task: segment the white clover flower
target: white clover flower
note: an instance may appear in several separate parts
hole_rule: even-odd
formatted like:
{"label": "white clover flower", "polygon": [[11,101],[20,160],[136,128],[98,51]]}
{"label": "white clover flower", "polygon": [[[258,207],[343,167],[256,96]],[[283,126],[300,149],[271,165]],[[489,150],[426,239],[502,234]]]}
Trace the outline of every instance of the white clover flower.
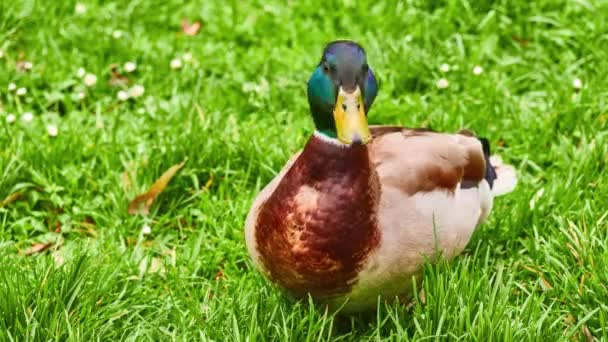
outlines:
{"label": "white clover flower", "polygon": [[17,87],[15,83],[9,83],[8,87],[8,91],[12,91],[16,90]]}
{"label": "white clover flower", "polygon": [[474,75],[478,75],[482,74],[484,70],[483,69],[481,66],[477,65],[473,68],[473,73]]}
{"label": "white clover flower", "polygon": [[29,61],[24,61],[22,64],[23,69],[26,70],[31,70],[33,67],[33,63]]}
{"label": "white clover flower", "polygon": [[79,69],[78,67],[77,74],[76,72],[77,77],[82,78],[85,76],[86,72],[86,70],[84,68],[80,67]]}
{"label": "white clover flower", "polygon": [[15,122],[16,120],[16,116],[13,114],[8,114],[6,117],[6,122],[9,124],[11,124]]}
{"label": "white clover flower", "polygon": [[270,89],[269,88],[269,84],[266,78],[262,78],[258,86],[258,92],[262,94],[268,93]]}
{"label": "white clover flower", "polygon": [[143,235],[147,235],[151,233],[151,227],[148,225],[144,225],[141,230],[141,234]]}
{"label": "white clover flower", "polygon": [[22,96],[26,95],[27,91],[27,89],[23,87],[21,87],[16,90],[16,95],[18,96]]}
{"label": "white clover flower", "polygon": [[449,86],[449,82],[448,80],[444,78],[440,78],[436,83],[437,88],[442,89],[448,88]]}
{"label": "white clover flower", "polygon": [[122,101],[125,101],[129,99],[129,93],[123,90],[120,90],[117,94],[118,99]]}
{"label": "white clover flower", "polygon": [[245,92],[247,93],[255,91],[256,87],[256,84],[253,82],[245,82],[244,84],[243,82],[242,88],[243,92]]}
{"label": "white clover flower", "polygon": [[52,137],[56,137],[58,134],[58,130],[57,126],[50,124],[46,127],[48,135]]}
{"label": "white clover flower", "polygon": [[175,58],[170,61],[170,67],[173,69],[178,69],[182,68],[182,62],[179,58]]}
{"label": "white clover flower", "polygon": [[82,14],[86,13],[87,9],[85,4],[81,3],[77,3],[75,6],[75,13],[78,14]]}
{"label": "white clover flower", "polygon": [[116,30],[112,32],[112,37],[115,39],[119,39],[123,36],[123,32],[119,30]]}
{"label": "white clover flower", "polygon": [[189,52],[187,52],[183,54],[182,59],[186,62],[190,62],[193,58],[192,54]]}
{"label": "white clover flower", "polygon": [[135,62],[133,62],[129,61],[124,64],[124,70],[129,73],[130,73],[136,70],[137,66]]}
{"label": "white clover flower", "polygon": [[582,88],[583,84],[581,79],[579,78],[575,78],[572,83],[573,88],[577,90],[580,90]]}
{"label": "white clover flower", "polygon": [[31,123],[33,121],[34,117],[32,113],[30,112],[26,112],[22,114],[21,119],[23,122],[27,123]]}
{"label": "white clover flower", "polygon": [[450,71],[450,65],[445,63],[440,66],[440,71],[446,73]]}
{"label": "white clover flower", "polygon": [[79,91],[81,92],[76,93],[76,99],[80,101],[84,99],[86,96],[85,92]]}
{"label": "white clover flower", "polygon": [[91,87],[95,85],[97,82],[97,78],[94,74],[88,73],[84,76],[84,83],[87,87]]}
{"label": "white clover flower", "polygon": [[142,96],[144,93],[145,88],[141,85],[135,85],[130,89],[129,93],[129,96],[135,98]]}

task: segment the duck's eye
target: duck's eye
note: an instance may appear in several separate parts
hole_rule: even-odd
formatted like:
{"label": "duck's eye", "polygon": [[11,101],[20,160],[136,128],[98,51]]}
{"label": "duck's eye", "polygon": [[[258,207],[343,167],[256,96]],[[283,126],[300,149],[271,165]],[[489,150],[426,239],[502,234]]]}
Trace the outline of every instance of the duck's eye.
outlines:
{"label": "duck's eye", "polygon": [[360,110],[360,105],[358,102],[356,108],[357,106],[357,110]]}
{"label": "duck's eye", "polygon": [[330,71],[330,66],[326,63],[324,63],[323,66],[323,70],[325,73],[329,73]]}
{"label": "duck's eye", "polygon": [[347,108],[346,104],[342,104],[342,108],[345,112],[347,109]]}
{"label": "duck's eye", "polygon": [[362,67],[362,69],[363,73],[367,73],[369,69],[369,66],[366,64],[365,63]]}

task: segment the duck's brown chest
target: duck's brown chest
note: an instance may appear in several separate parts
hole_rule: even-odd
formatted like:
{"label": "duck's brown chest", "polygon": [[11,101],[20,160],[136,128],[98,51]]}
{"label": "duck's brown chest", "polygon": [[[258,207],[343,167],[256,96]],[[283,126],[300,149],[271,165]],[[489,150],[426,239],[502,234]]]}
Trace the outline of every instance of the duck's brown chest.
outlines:
{"label": "duck's brown chest", "polygon": [[366,258],[378,244],[379,238],[375,214],[377,208],[378,188],[376,176],[370,167],[366,146],[341,147],[332,145],[313,137],[278,185],[273,194],[261,206],[257,216],[255,238],[260,260],[270,278],[293,295],[300,297],[309,294],[320,299],[347,293],[356,280],[356,276]]}

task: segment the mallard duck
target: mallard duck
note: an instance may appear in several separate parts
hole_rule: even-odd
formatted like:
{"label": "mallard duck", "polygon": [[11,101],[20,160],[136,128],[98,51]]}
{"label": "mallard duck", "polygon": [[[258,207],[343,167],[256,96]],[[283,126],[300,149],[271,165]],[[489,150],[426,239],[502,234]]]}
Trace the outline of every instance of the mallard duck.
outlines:
{"label": "mallard duck", "polygon": [[319,303],[342,308],[342,312],[356,312],[375,307],[379,296],[387,299],[404,297],[411,291],[412,277],[419,274],[426,260],[435,260],[438,254],[449,259],[463,251],[476,227],[489,216],[494,197],[512,191],[516,182],[514,169],[489,154],[488,142],[465,130],[455,134],[445,134],[423,129],[411,129],[394,126],[368,126],[367,115],[378,92],[376,78],[368,64],[364,49],[356,42],[340,40],[329,43],[307,84],[308,100],[316,129],[301,152],[294,155],[272,181],[262,190],[254,201],[246,220],[245,234],[247,247],[254,264],[265,277],[293,296],[300,298],[310,296]]}

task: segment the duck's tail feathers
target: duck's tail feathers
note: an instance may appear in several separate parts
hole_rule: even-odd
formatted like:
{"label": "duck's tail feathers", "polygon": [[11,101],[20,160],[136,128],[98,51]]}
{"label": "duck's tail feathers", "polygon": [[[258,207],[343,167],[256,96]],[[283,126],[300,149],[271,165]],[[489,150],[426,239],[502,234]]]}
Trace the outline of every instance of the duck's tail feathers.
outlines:
{"label": "duck's tail feathers", "polygon": [[518,180],[517,179],[515,168],[511,165],[504,164],[501,158],[496,155],[492,155],[489,159],[491,166],[494,170],[496,177],[491,190],[494,197],[502,196],[511,192],[515,189]]}
{"label": "duck's tail feathers", "polygon": [[490,186],[493,197],[497,197],[512,192],[516,186],[517,182],[517,176],[514,167],[503,163],[502,159],[496,155],[491,155],[489,143],[486,138],[478,138],[481,142],[486,163],[486,173],[485,178]]}

